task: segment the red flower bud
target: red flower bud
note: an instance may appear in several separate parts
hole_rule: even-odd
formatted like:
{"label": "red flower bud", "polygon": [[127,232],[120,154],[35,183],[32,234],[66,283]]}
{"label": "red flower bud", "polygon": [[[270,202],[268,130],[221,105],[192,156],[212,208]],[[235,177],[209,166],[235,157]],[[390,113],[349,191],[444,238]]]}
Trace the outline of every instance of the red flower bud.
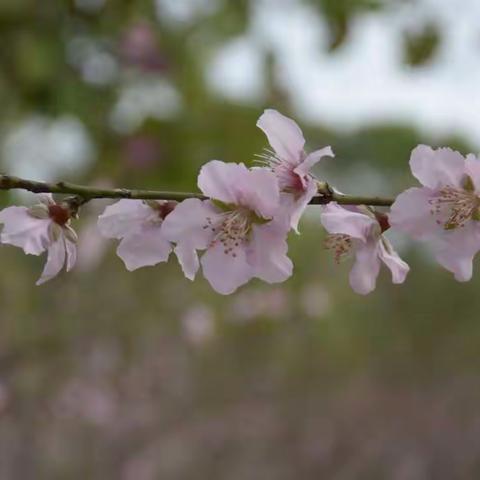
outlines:
{"label": "red flower bud", "polygon": [[50,218],[56,223],[61,226],[63,226],[69,221],[70,217],[70,210],[67,208],[60,205],[55,204],[49,206],[48,209]]}

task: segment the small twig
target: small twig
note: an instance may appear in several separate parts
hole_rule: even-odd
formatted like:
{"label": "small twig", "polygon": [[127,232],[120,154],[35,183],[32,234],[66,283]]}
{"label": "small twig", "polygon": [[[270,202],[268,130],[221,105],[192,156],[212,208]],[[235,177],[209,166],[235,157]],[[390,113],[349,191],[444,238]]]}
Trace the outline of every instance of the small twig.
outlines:
{"label": "small twig", "polygon": [[[63,181],[54,183],[35,181],[8,175],[0,175],[0,190],[22,189],[35,193],[48,193],[72,195],[67,201],[77,209],[82,205],[93,199],[105,198],[116,199],[169,200],[181,201],[190,198],[206,199],[207,197],[199,193],[176,192],[119,188],[113,189],[101,188],[79,185]],[[357,205],[390,206],[394,200],[390,198],[357,196],[347,195],[336,192],[325,182],[318,182],[318,195],[312,199],[311,204],[326,204],[333,201],[345,205]]]}

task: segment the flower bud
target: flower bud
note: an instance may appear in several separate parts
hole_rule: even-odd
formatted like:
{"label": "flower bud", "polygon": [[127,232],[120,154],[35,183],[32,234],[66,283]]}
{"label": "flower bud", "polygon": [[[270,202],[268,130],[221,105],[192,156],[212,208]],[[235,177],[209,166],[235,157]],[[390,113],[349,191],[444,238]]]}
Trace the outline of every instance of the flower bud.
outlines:
{"label": "flower bud", "polygon": [[71,215],[69,209],[57,204],[52,205],[48,206],[48,212],[50,217],[54,222],[60,226],[64,226],[70,219]]}

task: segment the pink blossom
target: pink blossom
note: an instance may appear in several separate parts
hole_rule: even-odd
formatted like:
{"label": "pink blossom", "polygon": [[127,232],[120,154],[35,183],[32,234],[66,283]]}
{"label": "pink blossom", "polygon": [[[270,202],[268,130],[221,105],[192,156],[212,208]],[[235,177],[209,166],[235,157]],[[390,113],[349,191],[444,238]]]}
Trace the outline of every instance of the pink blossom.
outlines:
{"label": "pink blossom", "polygon": [[403,283],[409,270],[409,266],[399,257],[383,233],[388,227],[388,222],[385,215],[381,214],[376,215],[365,207],[352,207],[344,208],[333,202],[325,206],[321,218],[322,224],[330,235],[326,239],[327,248],[334,250],[336,262],[338,262],[350,253],[354,251],[356,259],[350,274],[350,284],[354,291],[360,294],[367,294],[374,290],[382,261],[390,270],[393,283]]}
{"label": "pink blossom", "polygon": [[47,261],[40,279],[36,282],[38,286],[55,277],[65,265],[68,272],[72,269],[76,261],[76,251],[77,235],[70,225],[71,213],[67,206],[55,203],[51,194],[38,194],[40,203],[29,208],[14,206],[3,209],[0,213],[0,222],[5,225],[0,236],[0,243],[13,245],[22,248],[26,254],[39,255],[47,250],[48,252]]}
{"label": "pink blossom", "polygon": [[214,159],[202,167],[198,180],[198,185],[201,191],[212,200],[188,199],[179,204],[164,222],[165,236],[171,241],[177,243],[175,250],[186,277],[193,280],[200,265],[196,250],[206,250],[201,259],[201,263],[204,275],[216,291],[223,294],[231,293],[255,276],[269,283],[283,282],[292,274],[292,263],[286,254],[288,249],[286,241],[289,225],[285,218],[280,215],[279,190],[275,175],[270,170],[262,168],[247,169],[244,164],[225,163]]}
{"label": "pink blossom", "polygon": [[166,262],[172,249],[172,245],[166,238],[163,230],[164,220],[171,211],[175,208],[176,202],[164,201],[148,201],[123,199],[107,207],[98,220],[98,226],[101,233],[108,238],[121,239],[117,251],[118,256],[123,260],[127,269],[131,271],[146,266],[152,266],[162,262]]}
{"label": "pink blossom", "polygon": [[329,146],[308,154],[304,151],[305,140],[299,126],[291,119],[272,109],[267,109],[259,118],[257,125],[266,135],[273,150],[261,156],[265,162],[276,174],[281,192],[282,202],[290,211],[291,219],[291,227],[298,233],[298,223],[307,205],[317,192],[317,182],[310,172],[311,168],[325,156],[334,157],[333,152]]}
{"label": "pink blossom", "polygon": [[214,310],[206,304],[196,304],[187,309],[181,319],[186,340],[196,346],[201,347],[206,345],[213,340],[216,334],[215,317]]}
{"label": "pink blossom", "polygon": [[408,189],[398,196],[392,207],[389,218],[391,225],[418,240],[427,242],[432,249],[436,259],[440,264],[453,273],[458,281],[468,281],[472,275],[472,262],[474,256],[480,248],[480,160],[471,154],[465,158],[459,153],[448,148],[433,149],[424,145],[420,145],[413,150],[410,160],[411,171],[423,186]]}
{"label": "pink blossom", "polygon": [[124,35],[119,47],[119,53],[125,65],[136,67],[147,72],[159,72],[168,68],[168,63],[165,56],[159,47],[157,41],[154,28],[148,22],[138,22],[130,27]]}

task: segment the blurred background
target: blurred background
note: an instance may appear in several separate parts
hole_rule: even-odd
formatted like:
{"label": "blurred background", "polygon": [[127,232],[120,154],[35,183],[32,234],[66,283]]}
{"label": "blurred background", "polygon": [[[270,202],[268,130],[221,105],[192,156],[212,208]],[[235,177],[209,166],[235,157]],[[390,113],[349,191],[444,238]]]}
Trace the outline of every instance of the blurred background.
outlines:
{"label": "blurred background", "polygon": [[[310,207],[301,225],[302,235],[290,237],[290,253],[296,274],[283,285],[268,285],[254,281],[227,298],[214,293],[202,277],[193,283],[184,278],[173,256],[168,264],[128,273],[115,255],[115,244],[98,237],[94,221],[107,202],[89,204],[78,223],[80,257],[76,271],[35,288],[44,261],[7,246],[0,251],[0,479],[45,479],[140,480],[161,479],[342,479],[471,479],[480,477],[479,277],[466,284],[457,284],[451,275],[433,263],[427,250],[400,237],[393,240],[413,269],[404,286],[393,286],[383,271],[376,291],[365,298],[352,293],[348,285],[349,261],[337,267],[324,247],[318,207]],[[465,154],[480,147],[480,3],[476,0],[79,0],[66,1],[0,0],[0,171],[43,180],[61,179],[98,185],[193,190],[200,165],[213,158],[250,164],[267,142],[254,123],[266,106],[294,117],[304,130],[309,149],[332,145],[337,157],[322,163],[316,173],[346,193],[393,195],[415,183],[408,169],[409,152],[419,143],[453,146]],[[31,196],[13,192],[0,195],[1,205],[32,201]]]}

